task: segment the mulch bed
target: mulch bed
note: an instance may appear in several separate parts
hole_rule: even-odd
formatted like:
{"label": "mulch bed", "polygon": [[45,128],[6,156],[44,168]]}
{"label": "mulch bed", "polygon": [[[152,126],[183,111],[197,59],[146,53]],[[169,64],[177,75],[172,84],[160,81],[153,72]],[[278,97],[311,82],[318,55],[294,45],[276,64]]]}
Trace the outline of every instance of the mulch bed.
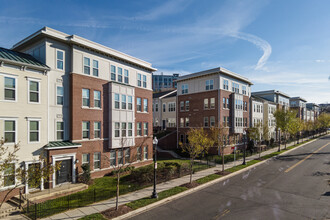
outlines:
{"label": "mulch bed", "polygon": [[191,188],[193,188],[198,186],[200,185],[196,182],[194,181],[190,184],[191,183],[187,183],[180,186],[185,187],[186,187],[190,189]]}
{"label": "mulch bed", "polygon": [[103,215],[107,218],[111,219],[117,217],[121,215],[123,215],[133,210],[133,209],[125,205],[122,205],[118,207],[118,210],[115,210],[115,207],[108,209],[100,213]]}
{"label": "mulch bed", "polygon": [[230,174],[232,172],[226,171],[222,171],[215,173],[215,174],[223,176]]}

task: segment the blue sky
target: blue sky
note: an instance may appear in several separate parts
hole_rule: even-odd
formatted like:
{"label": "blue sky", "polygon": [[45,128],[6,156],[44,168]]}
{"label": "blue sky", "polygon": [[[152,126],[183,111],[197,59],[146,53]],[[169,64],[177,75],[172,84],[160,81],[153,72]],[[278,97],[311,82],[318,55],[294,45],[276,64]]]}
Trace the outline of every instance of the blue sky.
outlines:
{"label": "blue sky", "polygon": [[253,91],[274,89],[282,91],[292,96],[300,96],[311,102],[321,103],[330,102],[330,0],[228,0],[208,0],[204,1],[192,0],[181,0],[159,1],[154,0],[106,1],[97,0],[93,1],[30,1],[0,1],[0,46],[9,48],[21,39],[43,27],[48,26],[66,33],[78,35],[152,63],[154,67],[165,74],[179,73],[184,74],[200,71],[221,66],[249,78],[254,82]]}

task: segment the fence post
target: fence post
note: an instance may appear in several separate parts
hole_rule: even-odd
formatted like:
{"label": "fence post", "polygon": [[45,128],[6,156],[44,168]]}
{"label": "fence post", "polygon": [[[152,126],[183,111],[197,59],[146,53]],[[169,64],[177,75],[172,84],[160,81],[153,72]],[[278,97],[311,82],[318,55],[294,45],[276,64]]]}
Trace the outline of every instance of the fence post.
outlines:
{"label": "fence post", "polygon": [[35,220],[37,219],[37,203],[35,203]]}

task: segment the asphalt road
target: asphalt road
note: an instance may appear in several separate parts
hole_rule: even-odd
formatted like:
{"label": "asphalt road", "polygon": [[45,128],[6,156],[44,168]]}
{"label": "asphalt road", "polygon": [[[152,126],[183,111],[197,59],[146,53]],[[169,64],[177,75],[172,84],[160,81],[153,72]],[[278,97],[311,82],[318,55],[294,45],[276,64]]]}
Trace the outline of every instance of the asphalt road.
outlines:
{"label": "asphalt road", "polygon": [[268,220],[275,219],[330,219],[330,173],[330,137],[329,135],[297,149],[285,155],[279,157],[245,172],[201,190],[148,211],[132,218],[138,220],[154,219],[158,220],[183,219],[237,219],[241,220],[252,219],[264,219]]}

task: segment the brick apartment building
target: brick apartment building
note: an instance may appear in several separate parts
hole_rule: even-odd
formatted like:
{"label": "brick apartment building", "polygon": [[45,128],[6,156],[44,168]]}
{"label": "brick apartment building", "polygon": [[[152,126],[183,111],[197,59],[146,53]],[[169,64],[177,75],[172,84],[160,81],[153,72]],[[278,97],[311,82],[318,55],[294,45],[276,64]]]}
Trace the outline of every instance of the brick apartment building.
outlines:
{"label": "brick apartment building", "polygon": [[[88,162],[91,168],[92,178],[99,177],[109,172],[120,163],[126,163],[132,159],[138,159],[134,166],[144,165],[152,162],[152,78],[152,72],[156,70],[150,63],[144,61],[75,35],[69,35],[50,28],[45,27],[27,37],[13,46],[13,50],[22,52],[44,64],[41,69],[47,70],[47,78],[38,81],[34,77],[30,79],[41,83],[43,89],[41,93],[42,102],[41,106],[45,106],[44,115],[37,116],[41,124],[42,146],[40,142],[28,144],[34,145],[34,152],[30,152],[19,158],[19,162],[24,164],[24,160],[32,160],[40,150],[45,150],[49,161],[55,164],[61,162],[61,168],[59,172],[54,173],[47,187],[55,187],[67,182],[76,183],[78,174],[82,172],[81,165]],[[18,137],[17,141],[23,140]]]}
{"label": "brick apartment building", "polygon": [[[177,134],[178,142],[187,143],[187,131],[192,127],[202,127],[209,128],[213,126],[221,127],[222,126],[229,129],[229,134],[234,144],[238,145],[242,144],[242,136],[243,130],[249,126],[249,108],[252,82],[246,78],[223,68],[220,67],[183,76],[177,79],[177,87],[178,85],[177,110]],[[209,152],[214,154],[218,153],[216,147]],[[229,146],[224,153],[231,153]]]}

